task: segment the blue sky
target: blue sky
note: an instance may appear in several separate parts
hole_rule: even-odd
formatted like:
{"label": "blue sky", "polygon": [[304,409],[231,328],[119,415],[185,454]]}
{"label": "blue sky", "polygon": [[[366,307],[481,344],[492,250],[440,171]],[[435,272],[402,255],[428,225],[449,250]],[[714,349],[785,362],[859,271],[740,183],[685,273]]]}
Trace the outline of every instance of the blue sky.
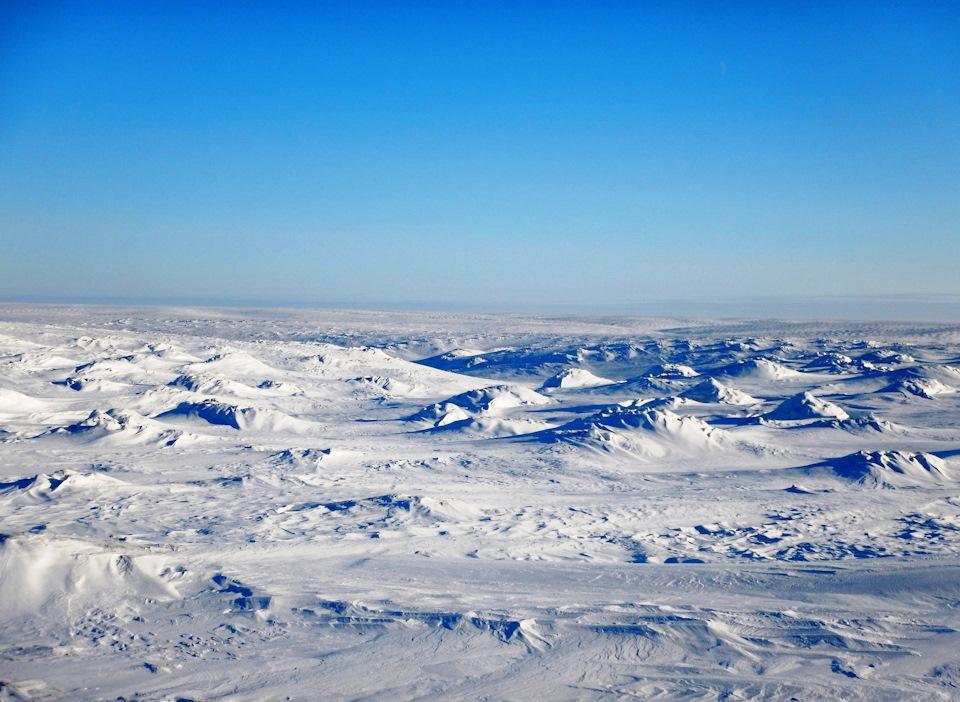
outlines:
{"label": "blue sky", "polygon": [[797,298],[951,296],[960,294],[960,11],[955,3],[484,2],[191,3],[12,2],[0,8],[0,298],[295,303],[325,305],[648,311],[659,302]]}

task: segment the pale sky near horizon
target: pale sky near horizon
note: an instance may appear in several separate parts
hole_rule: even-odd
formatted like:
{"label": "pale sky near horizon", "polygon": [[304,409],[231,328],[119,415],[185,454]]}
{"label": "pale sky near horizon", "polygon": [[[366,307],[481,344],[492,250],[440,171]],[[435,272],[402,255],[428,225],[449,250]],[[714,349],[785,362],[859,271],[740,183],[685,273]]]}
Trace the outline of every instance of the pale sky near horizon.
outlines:
{"label": "pale sky near horizon", "polygon": [[216,301],[333,305],[620,309],[663,300],[960,295],[960,5],[949,2],[754,3],[660,2],[317,2],[11,2],[0,4],[0,298]]}

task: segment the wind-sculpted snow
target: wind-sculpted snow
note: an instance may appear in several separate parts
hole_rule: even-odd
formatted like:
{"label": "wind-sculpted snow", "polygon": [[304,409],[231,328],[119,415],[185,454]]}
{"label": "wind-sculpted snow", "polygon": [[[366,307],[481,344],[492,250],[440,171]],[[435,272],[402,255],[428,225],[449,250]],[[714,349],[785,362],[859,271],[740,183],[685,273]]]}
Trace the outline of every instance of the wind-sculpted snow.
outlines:
{"label": "wind-sculpted snow", "polygon": [[540,390],[548,390],[552,388],[565,389],[591,387],[610,384],[612,381],[597,376],[587,370],[580,368],[570,368],[562,371],[547,379],[541,386]]}
{"label": "wind-sculpted snow", "polygon": [[741,391],[723,384],[712,378],[710,378],[681,393],[681,397],[704,403],[720,403],[736,405],[747,405],[758,404],[758,400]]}
{"label": "wind-sculpted snow", "polygon": [[773,410],[764,415],[765,419],[783,421],[834,418],[840,420],[849,419],[848,413],[836,404],[815,396],[809,392],[804,392],[785,400]]}
{"label": "wind-sculpted snow", "polygon": [[195,700],[702,699],[949,700],[960,685],[960,443],[960,326],[422,314],[351,311],[250,311],[6,305],[0,316],[0,700]]}
{"label": "wind-sculpted snow", "polygon": [[700,452],[718,448],[730,443],[728,434],[723,430],[712,427],[696,417],[682,417],[666,409],[650,409],[646,406],[628,407],[613,405],[585,418],[577,419],[554,429],[545,430],[539,434],[539,440],[546,442],[563,442],[609,450],[619,449],[647,459],[663,458],[673,453]]}
{"label": "wind-sculpted snow", "polygon": [[922,453],[908,453],[900,451],[883,451],[869,452],[861,451],[832,462],[832,466],[837,475],[860,485],[879,488],[884,487],[888,488],[944,485],[954,481],[945,461],[933,455]]}

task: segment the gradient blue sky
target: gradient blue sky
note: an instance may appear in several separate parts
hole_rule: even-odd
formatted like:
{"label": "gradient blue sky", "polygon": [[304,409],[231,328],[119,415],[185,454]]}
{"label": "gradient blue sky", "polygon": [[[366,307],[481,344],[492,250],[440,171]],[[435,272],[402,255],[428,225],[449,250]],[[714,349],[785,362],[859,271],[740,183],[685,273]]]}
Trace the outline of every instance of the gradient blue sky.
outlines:
{"label": "gradient blue sky", "polygon": [[960,6],[955,2],[649,2],[285,2],[7,2],[0,14],[0,298],[220,301],[333,305],[649,311],[653,302],[853,296],[960,295]]}

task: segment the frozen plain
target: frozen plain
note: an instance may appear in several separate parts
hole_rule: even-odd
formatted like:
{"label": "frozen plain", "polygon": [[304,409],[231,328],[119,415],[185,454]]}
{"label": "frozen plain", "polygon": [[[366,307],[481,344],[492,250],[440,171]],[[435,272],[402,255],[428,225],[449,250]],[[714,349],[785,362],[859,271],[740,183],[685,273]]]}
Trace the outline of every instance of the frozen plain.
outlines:
{"label": "frozen plain", "polygon": [[722,699],[949,700],[960,694],[960,325],[857,322],[839,323],[322,311],[0,305],[0,700],[531,700]]}

